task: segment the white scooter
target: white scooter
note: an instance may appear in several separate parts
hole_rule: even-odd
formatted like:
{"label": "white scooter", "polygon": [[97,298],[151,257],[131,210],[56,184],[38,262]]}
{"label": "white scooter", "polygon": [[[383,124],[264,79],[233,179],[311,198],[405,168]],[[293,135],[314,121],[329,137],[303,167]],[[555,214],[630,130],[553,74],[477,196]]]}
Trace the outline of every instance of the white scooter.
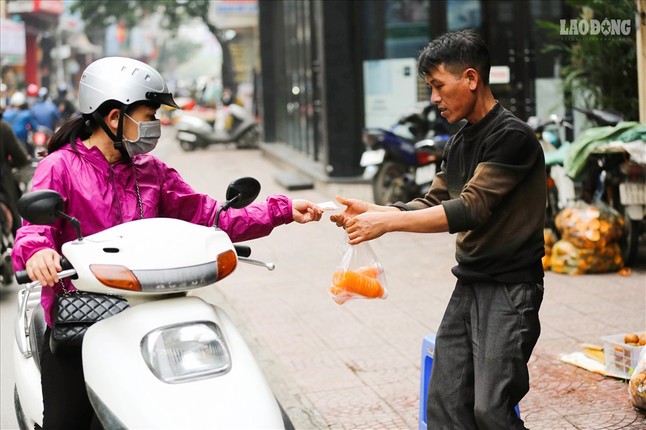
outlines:
{"label": "white scooter", "polygon": [[[198,148],[205,148],[213,144],[224,144],[235,143],[237,148],[254,148],[258,147],[259,131],[258,125],[252,114],[242,107],[234,103],[228,106],[219,108],[215,116],[220,116],[220,121],[216,119],[213,124],[198,116],[192,115],[190,111],[182,112],[176,125],[177,131],[177,139],[183,151],[192,151]],[[229,116],[232,124],[227,127],[223,125]]]}
{"label": "white scooter", "polygon": [[[83,238],[78,221],[62,211],[62,197],[54,191],[42,190],[23,195],[19,205],[20,214],[32,223],[48,225],[61,216],[77,227],[78,239],[63,244],[64,269],[59,278],[72,278],[73,285],[80,291],[118,295],[126,298],[129,306],[120,313],[91,325],[83,338],[82,357],[86,385],[90,400],[103,427],[107,429],[294,428],[272,392],[244,339],[223,310],[187,293],[212,284],[229,275],[236,267],[238,261],[245,261],[273,270],[273,264],[249,259],[250,249],[245,246],[233,245],[226,233],[217,228],[220,212],[230,207],[241,208],[253,201],[259,193],[260,185],[254,178],[243,178],[231,183],[226,194],[227,200],[216,217],[216,228],[203,227],[175,219],[156,218],[131,221]],[[14,365],[16,380],[14,392],[17,417],[21,430],[41,428],[43,411],[38,350],[45,330],[38,282],[30,282],[18,293],[19,309],[15,325]],[[15,274],[19,283],[29,282],[25,271]]]}

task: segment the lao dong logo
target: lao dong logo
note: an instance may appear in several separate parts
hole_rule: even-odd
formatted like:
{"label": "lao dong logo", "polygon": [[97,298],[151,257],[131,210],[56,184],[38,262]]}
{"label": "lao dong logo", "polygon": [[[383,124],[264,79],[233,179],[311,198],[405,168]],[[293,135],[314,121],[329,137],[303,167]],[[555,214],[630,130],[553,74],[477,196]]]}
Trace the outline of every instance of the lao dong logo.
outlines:
{"label": "lao dong logo", "polygon": [[604,37],[615,36],[628,36],[631,32],[631,19],[610,19],[606,18],[602,21],[595,19],[572,19],[568,20],[560,19],[560,35],[565,36],[600,36]]}

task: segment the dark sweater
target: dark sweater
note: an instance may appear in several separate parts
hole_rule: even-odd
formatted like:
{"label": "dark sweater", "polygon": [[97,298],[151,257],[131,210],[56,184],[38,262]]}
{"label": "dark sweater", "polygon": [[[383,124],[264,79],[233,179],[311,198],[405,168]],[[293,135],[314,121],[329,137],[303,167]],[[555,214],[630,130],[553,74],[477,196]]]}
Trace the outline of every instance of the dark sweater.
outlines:
{"label": "dark sweater", "polygon": [[441,170],[436,176],[429,191],[424,198],[419,198],[405,204],[396,204],[400,209],[407,210],[421,209],[440,204],[444,206],[449,226],[449,233],[457,233],[456,248],[456,259],[458,263],[451,271],[464,283],[483,281],[495,281],[513,283],[542,281],[544,275],[541,260],[544,253],[543,231],[546,202],[546,177],[543,151],[533,131],[524,123],[497,103],[489,113],[476,124],[468,124],[452,137],[445,148]]}

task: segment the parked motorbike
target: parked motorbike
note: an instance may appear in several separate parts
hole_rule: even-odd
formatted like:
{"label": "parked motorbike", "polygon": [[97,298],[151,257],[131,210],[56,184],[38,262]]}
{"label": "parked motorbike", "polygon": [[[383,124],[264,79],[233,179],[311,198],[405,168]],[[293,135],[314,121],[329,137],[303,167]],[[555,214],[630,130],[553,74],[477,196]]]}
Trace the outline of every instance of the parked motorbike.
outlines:
{"label": "parked motorbike", "polygon": [[231,123],[227,126],[219,127],[217,121],[210,122],[198,116],[183,112],[176,123],[178,140],[181,148],[186,151],[192,151],[198,148],[205,148],[213,144],[220,144],[235,143],[238,148],[253,148],[258,146],[259,132],[258,125],[251,113],[244,108],[236,104],[232,104],[218,109],[227,116],[223,119]]}
{"label": "parked motorbike", "polygon": [[423,109],[403,116],[390,129],[374,128],[363,129],[362,140],[366,148],[361,157],[360,164],[364,169],[363,177],[372,182],[373,199],[376,204],[387,205],[399,201],[408,201],[425,194],[440,166],[444,147],[450,136],[450,128],[444,119],[438,115],[434,104],[424,104]]}
{"label": "parked motorbike", "polygon": [[[543,119],[533,116],[528,119],[527,123],[534,131],[543,148],[545,154],[547,199],[546,204],[546,227],[552,229],[558,237],[558,232],[554,225],[554,220],[559,211],[564,208],[568,201],[577,198],[577,194],[581,193],[579,184],[575,184],[572,179],[568,177],[563,166],[566,155],[572,144],[561,135],[568,129],[574,129],[569,118],[564,118],[552,113],[548,119]],[[607,126],[617,124],[624,119],[618,114],[607,111],[574,107],[576,111],[583,113],[587,119],[597,126]]]}
{"label": "parked motorbike", "polygon": [[[228,236],[217,227],[221,211],[243,207],[254,201],[261,186],[254,178],[243,178],[231,183],[226,193],[227,200],[217,213],[215,227],[203,227],[175,219],[161,218],[142,219],[125,223],[86,237],[81,234],[83,226],[70,214],[63,213],[62,197],[54,191],[42,190],[26,194],[20,201],[21,216],[33,223],[49,224],[62,217],[76,226],[78,238],[62,245],[63,269],[59,274],[59,278],[71,278],[74,286],[82,292],[118,295],[126,299],[129,305],[124,311],[90,326],[83,338],[82,358],[85,381],[90,400],[103,427],[107,429],[146,428],[294,428],[273,394],[249,348],[231,320],[221,308],[186,293],[214,284],[231,274],[240,260],[273,270],[274,264],[249,259],[250,247],[232,244]],[[19,311],[15,323],[14,364],[16,383],[14,390],[16,414],[22,430],[42,426],[43,409],[40,380],[39,349],[45,328],[39,282],[30,282],[18,294]],[[29,282],[24,270],[15,275],[19,283]]]}
{"label": "parked motorbike", "polygon": [[[623,259],[625,266],[632,266],[637,260],[640,238],[646,227],[646,142],[640,141],[631,143],[615,142],[610,145],[604,145],[603,149],[595,150],[590,153],[586,163],[587,177],[578,184],[581,199],[588,203],[599,201],[607,204],[623,216],[624,222],[624,233],[620,241]],[[584,109],[576,107],[574,109],[585,114],[588,119],[598,126],[615,126],[624,120],[623,116],[619,113],[593,109]]]}
{"label": "parked motorbike", "polygon": [[[554,217],[565,205],[567,201],[562,198],[562,191],[567,190],[571,198],[577,198],[589,203],[600,201],[606,203],[622,215],[624,219],[624,234],[620,242],[624,264],[630,266],[636,262],[641,234],[645,231],[646,205],[646,144],[642,142],[627,143],[616,142],[599,150],[591,151],[586,162],[587,174],[585,178],[576,182],[566,176],[563,168],[565,157],[570,149],[571,143],[560,139],[559,128],[571,128],[572,124],[553,114],[548,121],[542,121],[532,116],[527,122],[534,129],[545,150],[545,158],[547,173],[547,188],[546,227],[551,227],[558,236],[558,232],[554,228]],[[624,119],[620,114],[603,110],[574,107],[576,111],[583,113],[592,124],[600,127],[615,126]]]}
{"label": "parked motorbike", "polygon": [[645,231],[646,211],[646,142],[625,143],[621,142],[615,142],[599,150],[593,151],[589,156],[587,164],[588,168],[588,179],[582,183],[583,199],[589,203],[595,201],[602,201],[610,206],[624,217],[624,233],[620,241],[625,266],[632,266],[637,260],[640,236]]}
{"label": "parked motorbike", "polygon": [[545,227],[553,230],[554,234],[558,236],[558,231],[554,224],[555,217],[565,205],[568,199],[574,197],[574,184],[567,176],[563,167],[566,153],[571,143],[561,138],[561,130],[566,129],[573,129],[572,123],[554,113],[546,121],[532,115],[527,121],[528,125],[533,129],[544,151],[546,171],[546,188],[547,192],[546,207]]}

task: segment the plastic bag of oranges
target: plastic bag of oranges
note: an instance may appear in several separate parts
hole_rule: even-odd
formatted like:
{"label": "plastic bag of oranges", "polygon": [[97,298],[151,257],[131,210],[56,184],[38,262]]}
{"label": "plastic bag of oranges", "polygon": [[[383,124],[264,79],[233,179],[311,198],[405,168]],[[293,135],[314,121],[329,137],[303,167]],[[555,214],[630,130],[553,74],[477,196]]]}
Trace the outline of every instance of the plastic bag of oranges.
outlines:
{"label": "plastic bag of oranges", "polygon": [[556,273],[575,275],[612,272],[617,271],[623,267],[623,260],[620,245],[616,242],[610,243],[606,247],[601,249],[587,248],[580,248],[576,246],[571,242],[563,239],[555,243],[552,248],[551,261],[551,270]]}
{"label": "plastic bag of oranges", "polygon": [[638,363],[629,381],[629,395],[634,406],[646,412],[646,348],[643,348],[639,355]]}
{"label": "plastic bag of oranges", "polygon": [[543,270],[550,270],[551,266],[551,259],[552,249],[553,245],[557,242],[557,238],[556,234],[552,228],[545,228],[543,232],[544,234],[545,249],[545,253],[542,259]]}
{"label": "plastic bag of oranges", "polygon": [[343,256],[332,277],[332,284],[329,288],[329,293],[334,301],[339,304],[343,304],[348,300],[358,298],[370,299],[379,298],[383,299],[387,297],[386,281],[383,268],[372,248],[368,242],[364,242],[358,245],[349,245],[346,234]]}
{"label": "plastic bag of oranges", "polygon": [[594,204],[588,204],[584,202],[579,202],[572,206],[565,208],[556,215],[555,222],[557,228],[561,234],[561,238],[568,241],[578,248],[593,249],[603,249],[611,243],[616,241],[623,235],[624,222],[623,218],[616,210],[602,202],[597,202]]}

